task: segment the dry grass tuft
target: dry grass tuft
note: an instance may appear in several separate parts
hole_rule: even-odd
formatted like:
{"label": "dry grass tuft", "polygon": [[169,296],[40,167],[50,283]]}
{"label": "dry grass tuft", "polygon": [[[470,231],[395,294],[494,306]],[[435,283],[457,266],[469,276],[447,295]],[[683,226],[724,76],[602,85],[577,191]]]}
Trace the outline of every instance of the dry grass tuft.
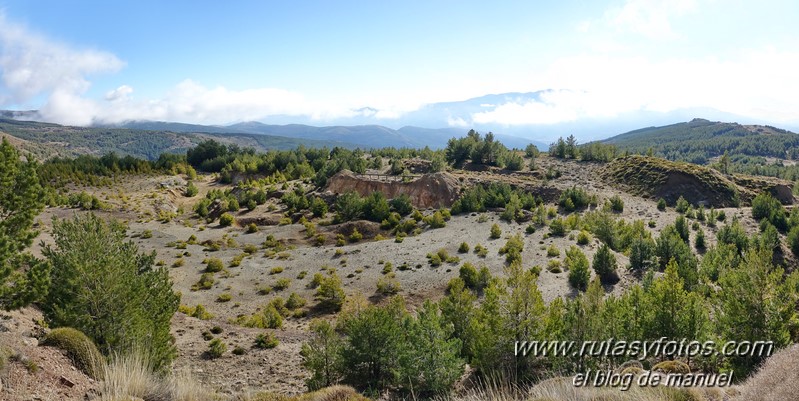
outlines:
{"label": "dry grass tuft", "polygon": [[799,372],[796,368],[796,362],[799,358],[799,344],[795,344],[774,354],[762,365],[758,372],[748,378],[746,382],[740,387],[740,395],[735,399],[742,401],[791,400],[796,398],[799,393]]}
{"label": "dry grass tuft", "polygon": [[152,372],[149,362],[138,351],[127,355],[117,357],[110,363],[105,366],[104,373],[105,380],[101,384],[101,401],[114,401],[135,399],[139,398],[150,401],[209,401],[217,399],[214,392],[207,389],[195,381],[186,373],[180,373],[167,376],[160,376]]}

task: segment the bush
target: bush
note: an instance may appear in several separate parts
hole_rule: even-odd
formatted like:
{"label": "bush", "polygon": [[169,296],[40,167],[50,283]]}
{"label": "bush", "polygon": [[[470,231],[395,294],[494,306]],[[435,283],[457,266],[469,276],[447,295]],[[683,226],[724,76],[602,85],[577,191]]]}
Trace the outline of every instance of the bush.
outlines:
{"label": "bush", "polygon": [[256,224],[255,223],[252,223],[248,224],[246,232],[249,233],[257,233],[259,230]]}
{"label": "bush", "polygon": [[482,245],[478,243],[474,248],[474,253],[478,255],[480,257],[484,258],[486,257],[488,253],[488,249]]}
{"label": "bush", "polygon": [[384,295],[393,295],[401,291],[401,285],[399,281],[395,278],[389,277],[383,277],[378,279],[377,286],[377,293]]}
{"label": "bush", "polygon": [[569,271],[568,282],[576,289],[583,291],[587,288],[590,278],[589,263],[584,253],[578,248],[572,245],[568,251],[567,249],[565,262],[566,266]]}
{"label": "bush", "polygon": [[547,249],[547,257],[559,257],[560,255],[560,250],[553,244],[551,244]]}
{"label": "bush", "polygon": [[45,337],[42,343],[43,345],[56,347],[64,351],[69,359],[73,362],[74,366],[89,376],[95,379],[102,379],[103,370],[105,361],[103,357],[92,340],[83,333],[78,330],[68,327],[62,327],[50,331]]}
{"label": "bush", "polygon": [[348,192],[339,196],[336,201],[336,213],[337,211],[336,220],[338,222],[344,222],[357,219],[363,214],[363,201],[357,193],[353,192]]}
{"label": "bush", "polygon": [[221,259],[217,258],[209,258],[207,261],[205,271],[211,273],[222,271],[224,267],[224,265]]}
{"label": "bush", "polygon": [[667,205],[665,199],[661,198],[657,201],[657,209],[660,211],[665,211],[667,207]]}
{"label": "bush", "polygon": [[223,302],[221,303],[228,302],[232,299],[232,295],[228,293],[223,293],[219,295],[217,299],[217,302]]}
{"label": "bush", "polygon": [[561,193],[558,204],[569,212],[587,207],[591,201],[591,198],[584,189],[574,186],[571,188],[567,189]]}
{"label": "bush", "polygon": [[230,214],[226,212],[220,216],[219,221],[220,226],[225,227],[229,226],[233,223],[234,217]]}
{"label": "bush", "polygon": [[362,238],[363,240],[363,235],[359,232],[357,228],[354,228],[353,231],[349,237],[349,241],[354,243],[360,241]]}
{"label": "bush", "polygon": [[550,261],[549,259],[547,266],[547,270],[553,273],[561,273],[562,271],[562,264],[560,260],[556,259],[551,259]]}
{"label": "bush", "polygon": [[271,349],[276,347],[279,343],[278,339],[277,339],[272,332],[268,332],[264,334],[258,334],[255,339],[254,346],[261,349]]}
{"label": "bush", "polygon": [[613,284],[618,282],[619,278],[616,271],[617,263],[616,259],[607,245],[603,244],[594,256],[593,261],[593,268],[596,273],[604,284]]}
{"label": "bush", "polygon": [[690,207],[690,205],[688,201],[681,196],[677,200],[675,208],[677,212],[682,214],[687,212]]}
{"label": "bush", "polygon": [[508,240],[504,246],[499,249],[499,253],[506,256],[506,263],[510,265],[511,264],[516,261],[521,262],[521,254],[523,250],[524,243],[520,235],[517,234],[508,239]]}
{"label": "bush", "polygon": [[478,289],[478,282],[479,278],[477,269],[469,262],[463,264],[459,271],[459,277],[463,280],[465,287],[469,288],[473,290]]}
{"label": "bush", "polygon": [[525,231],[526,234],[532,234],[536,232],[536,228],[535,225],[531,224],[530,224],[526,226]]}
{"label": "bush", "polygon": [[610,198],[610,207],[612,211],[619,213],[623,212],[624,207],[624,203],[622,199],[618,195],[614,195],[614,196]]}
{"label": "bush", "polygon": [[217,338],[212,339],[209,344],[209,348],[207,354],[211,359],[215,359],[220,357],[226,352],[227,348],[226,344]]}
{"label": "bush", "polygon": [[703,230],[698,230],[695,237],[695,246],[697,250],[704,250],[706,247],[704,232]]}
{"label": "bush", "polygon": [[763,192],[755,197],[752,201],[752,216],[756,221],[767,220],[779,230],[782,231],[786,230],[788,226],[788,221],[785,210],[781,203],[767,192]]}
{"label": "bush", "polygon": [[502,231],[500,227],[496,223],[491,226],[490,233],[490,238],[493,239],[497,239],[501,237],[502,233]]}
{"label": "bush", "polygon": [[311,203],[311,211],[314,217],[322,218],[327,214],[328,210],[328,206],[325,201],[318,197],[314,197]]}
{"label": "bush", "polygon": [[437,211],[431,215],[424,218],[425,223],[427,223],[430,227],[434,229],[438,228],[442,228],[446,226],[446,222],[441,212]]}
{"label": "bush", "polygon": [[189,181],[186,188],[185,195],[187,197],[192,197],[196,196],[198,192],[198,188],[196,186],[193,182]]}
{"label": "bush", "polygon": [[401,195],[391,200],[390,203],[391,210],[397,213],[401,216],[405,216],[411,213],[413,209],[413,207],[407,194],[401,194]]}
{"label": "bush", "polygon": [[319,285],[315,294],[315,297],[318,302],[320,307],[333,311],[339,311],[345,300],[345,293],[342,287],[341,280],[335,272],[331,272],[328,276],[323,278]]}
{"label": "bush", "polygon": [[687,374],[691,372],[690,367],[686,363],[676,360],[667,360],[661,362],[654,365],[651,370],[654,372],[659,372],[667,374],[673,373],[682,374]]}
{"label": "bush", "polygon": [[270,268],[269,275],[273,275],[281,273],[284,271],[284,268],[279,266]]}
{"label": "bush", "polygon": [[458,249],[458,253],[468,253],[470,250],[468,243],[464,242],[462,242],[459,247]]}
{"label": "bush", "polygon": [[789,232],[787,239],[788,245],[795,256],[799,257],[799,226],[794,226]]}
{"label": "bush", "polygon": [[577,238],[577,243],[580,245],[587,245],[590,241],[591,238],[589,233],[585,230],[581,230],[578,235]]}
{"label": "bush", "polygon": [[203,273],[197,283],[192,286],[192,290],[201,290],[199,289],[205,290],[210,289],[213,285],[215,281],[212,273]]}
{"label": "bush", "polygon": [[275,283],[273,287],[275,291],[280,291],[284,290],[288,288],[291,282],[291,279],[287,278],[279,278]]}
{"label": "bush", "polygon": [[285,307],[289,310],[293,310],[304,307],[307,302],[303,297],[296,293],[292,292],[285,303]]}
{"label": "bush", "polygon": [[558,237],[563,237],[566,233],[566,229],[564,221],[559,216],[550,222],[550,235]]}

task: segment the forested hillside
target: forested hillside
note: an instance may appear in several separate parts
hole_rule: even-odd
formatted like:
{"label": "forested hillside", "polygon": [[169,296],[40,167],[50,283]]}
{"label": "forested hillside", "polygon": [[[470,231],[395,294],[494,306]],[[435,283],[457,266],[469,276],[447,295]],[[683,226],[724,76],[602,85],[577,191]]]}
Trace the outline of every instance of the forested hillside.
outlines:
{"label": "forested hillside", "polygon": [[671,160],[680,160],[698,164],[706,164],[710,158],[722,155],[726,152],[737,155],[770,157],[793,160],[799,157],[799,135],[789,131],[769,126],[748,126],[735,123],[714,122],[702,119],[695,119],[689,122],[659,127],[652,127],[636,130],[607,139],[601,142],[614,145],[623,150],[628,150],[633,153],[645,153],[651,148],[655,155],[664,157]]}

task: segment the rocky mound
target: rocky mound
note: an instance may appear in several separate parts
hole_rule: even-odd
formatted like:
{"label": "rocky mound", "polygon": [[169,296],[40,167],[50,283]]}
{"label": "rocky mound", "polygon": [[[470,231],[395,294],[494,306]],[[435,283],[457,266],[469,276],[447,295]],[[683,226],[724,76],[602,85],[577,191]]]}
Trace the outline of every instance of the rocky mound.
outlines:
{"label": "rocky mound", "polygon": [[348,170],[343,170],[332,177],[328,180],[327,191],[338,194],[354,191],[364,197],[374,192],[381,192],[389,199],[405,194],[410,198],[410,202],[417,208],[432,208],[449,207],[458,197],[460,186],[459,181],[449,173],[443,172],[425,175],[418,179],[409,182],[395,181],[383,181],[359,176]]}
{"label": "rocky mound", "polygon": [[717,207],[730,207],[749,203],[753,197],[764,191],[768,191],[783,203],[788,204],[794,203],[789,182],[770,178],[735,175],[729,176],[708,167],[644,156],[633,155],[616,159],[606,165],[602,172],[603,179],[611,184],[622,188],[640,196],[665,199],[669,204],[674,204],[681,195],[691,203]]}

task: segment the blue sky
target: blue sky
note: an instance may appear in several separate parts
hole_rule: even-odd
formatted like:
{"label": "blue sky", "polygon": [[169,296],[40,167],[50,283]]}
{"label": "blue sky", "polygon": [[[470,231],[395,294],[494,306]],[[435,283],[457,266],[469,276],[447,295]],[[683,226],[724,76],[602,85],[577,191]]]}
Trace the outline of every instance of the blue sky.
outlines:
{"label": "blue sky", "polygon": [[705,107],[776,123],[799,121],[799,106],[794,98],[799,91],[799,29],[793,19],[799,14],[799,4],[791,1],[696,0],[538,1],[285,1],[71,1],[0,0],[0,109],[39,109],[52,121],[75,124],[145,119],[217,124],[262,119],[274,114],[311,117],[319,121],[358,114],[357,109],[368,106],[381,110],[377,117],[388,122],[426,103],[460,100],[491,93],[557,90],[539,101],[504,105],[475,117],[475,121],[515,125],[550,124],[593,116],[610,117],[634,110],[668,111],[682,108]]}

